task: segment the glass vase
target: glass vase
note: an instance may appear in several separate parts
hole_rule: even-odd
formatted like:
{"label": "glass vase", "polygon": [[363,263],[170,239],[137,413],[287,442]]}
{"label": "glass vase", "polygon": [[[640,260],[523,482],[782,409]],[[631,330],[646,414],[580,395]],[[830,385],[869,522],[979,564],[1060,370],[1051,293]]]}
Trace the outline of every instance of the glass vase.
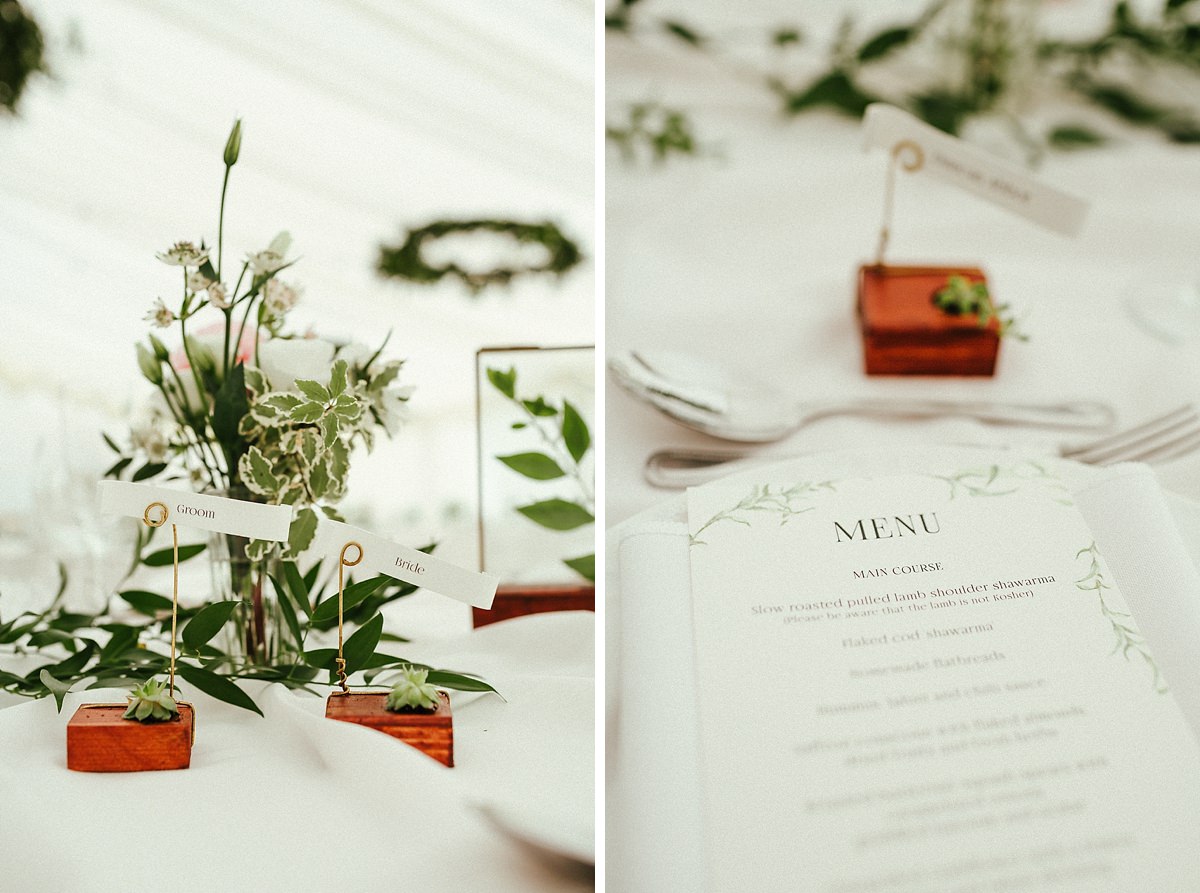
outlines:
{"label": "glass vase", "polygon": [[[288,662],[288,657],[298,654],[299,646],[294,642],[281,612],[275,587],[270,578],[282,580],[282,569],[277,550],[273,550],[265,560],[251,561],[246,555],[245,548],[249,541],[246,537],[213,532],[210,536],[208,547],[212,585],[211,601],[236,600],[242,604],[234,612],[214,644],[226,653],[234,665],[275,665]],[[252,501],[248,492],[230,494],[235,498]]]}

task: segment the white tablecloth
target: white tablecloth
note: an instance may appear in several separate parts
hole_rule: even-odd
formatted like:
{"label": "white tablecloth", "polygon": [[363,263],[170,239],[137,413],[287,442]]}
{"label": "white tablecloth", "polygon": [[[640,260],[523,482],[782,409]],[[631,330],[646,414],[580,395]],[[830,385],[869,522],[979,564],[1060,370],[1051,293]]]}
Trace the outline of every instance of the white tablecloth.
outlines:
{"label": "white tablecloth", "polygon": [[252,688],[265,719],[185,689],[196,709],[197,731],[190,770],[111,774],[74,773],[65,766],[65,725],[78,703],[122,699],[120,691],[70,694],[60,714],[50,698],[0,709],[0,890],[16,893],[109,893],[113,891],[361,891],[390,889],[452,893],[471,890],[562,893],[593,888],[592,871],[543,861],[490,826],[471,804],[492,803],[527,819],[539,839],[590,840],[594,813],[594,614],[571,612],[518,618],[429,646],[405,645],[405,656],[478,672],[494,684],[506,698],[452,692],[456,766],[449,770],[419,752],[373,730],[323,719],[324,701],[273,686]]}

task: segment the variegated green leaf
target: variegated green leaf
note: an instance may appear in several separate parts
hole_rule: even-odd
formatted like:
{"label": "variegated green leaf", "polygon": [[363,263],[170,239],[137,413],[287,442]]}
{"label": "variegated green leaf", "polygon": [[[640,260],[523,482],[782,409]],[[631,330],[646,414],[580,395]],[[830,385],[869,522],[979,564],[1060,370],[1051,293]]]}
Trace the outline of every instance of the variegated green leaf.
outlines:
{"label": "variegated green leaf", "polygon": [[249,561],[257,563],[265,560],[273,547],[275,546],[274,541],[251,539],[244,548],[245,555]]}
{"label": "variegated green leaf", "polygon": [[303,508],[296,516],[292,522],[289,533],[288,550],[292,557],[296,557],[311,545],[316,532],[318,519],[314,510],[310,508]]}
{"label": "variegated green leaf", "polygon": [[274,474],[270,464],[261,451],[255,446],[251,445],[239,461],[239,472],[243,483],[256,495],[271,497],[275,495],[280,488],[282,482]]}
{"label": "variegated green leaf", "polygon": [[328,403],[331,399],[331,395],[328,389],[316,381],[297,379],[295,384],[302,394],[311,401],[322,404]]}
{"label": "variegated green leaf", "polygon": [[331,396],[336,397],[340,395],[346,390],[347,384],[347,363],[343,360],[339,360],[333,364],[329,389]]}
{"label": "variegated green leaf", "polygon": [[285,392],[271,394],[259,402],[262,404],[271,407],[285,414],[288,414],[304,402],[302,398],[294,394]]}
{"label": "variegated green leaf", "polygon": [[339,433],[339,422],[337,416],[331,414],[322,419],[319,424],[324,445],[327,450],[332,448],[334,443],[337,441]]}
{"label": "variegated green leaf", "polygon": [[304,424],[309,424],[314,423],[321,419],[325,412],[323,404],[316,402],[304,402],[289,412],[289,417],[294,422]]}

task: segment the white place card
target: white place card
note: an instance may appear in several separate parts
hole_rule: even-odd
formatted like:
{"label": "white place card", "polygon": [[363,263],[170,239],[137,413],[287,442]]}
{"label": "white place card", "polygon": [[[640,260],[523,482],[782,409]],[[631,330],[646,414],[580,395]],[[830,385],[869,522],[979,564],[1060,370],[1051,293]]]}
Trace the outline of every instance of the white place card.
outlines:
{"label": "white place card", "polygon": [[1116,583],[1065,487],[1033,462],[947,471],[943,475],[712,486],[690,491],[688,505],[709,889],[835,893],[1013,890],[1110,892],[1200,890],[1200,751]]}
{"label": "white place card", "polygon": [[[356,542],[362,547],[362,558],[355,570],[389,576],[479,608],[490,609],[498,584],[498,577],[468,570],[415,549],[394,542],[345,523],[323,519],[318,528],[315,545],[316,551],[336,559],[345,543]],[[351,561],[355,555],[353,549],[347,556]]]}
{"label": "white place card", "polygon": [[153,485],[104,479],[97,484],[101,511],[142,519],[147,508],[152,503],[158,502],[167,507],[167,520],[175,525],[269,541],[287,541],[292,515],[290,506],[268,505],[229,498],[205,495]]}
{"label": "white place card", "polygon": [[957,138],[929,125],[912,115],[886,103],[874,103],[867,108],[863,123],[866,148],[876,147],[892,151],[900,144],[907,143],[915,147],[919,166],[912,172],[916,175],[927,173],[1061,234],[1075,236],[1081,230],[1088,206],[1087,202],[1042,182],[1025,171]]}

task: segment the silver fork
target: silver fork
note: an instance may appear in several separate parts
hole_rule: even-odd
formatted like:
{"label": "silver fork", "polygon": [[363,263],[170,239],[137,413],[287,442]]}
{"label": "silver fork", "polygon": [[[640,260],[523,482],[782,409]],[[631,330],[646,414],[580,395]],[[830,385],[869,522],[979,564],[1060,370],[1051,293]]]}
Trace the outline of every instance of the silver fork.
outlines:
{"label": "silver fork", "polygon": [[[1195,406],[1188,404],[1134,427],[1077,446],[1061,445],[1057,450],[1062,457],[1089,464],[1108,465],[1120,462],[1137,461],[1155,464],[1170,461],[1200,449],[1200,413]],[[786,456],[761,457],[751,452],[727,450],[667,449],[653,453],[647,460],[644,469],[644,476],[651,485],[665,489],[679,489],[704,483],[726,472],[729,464],[747,465],[759,460],[783,460]]]}

